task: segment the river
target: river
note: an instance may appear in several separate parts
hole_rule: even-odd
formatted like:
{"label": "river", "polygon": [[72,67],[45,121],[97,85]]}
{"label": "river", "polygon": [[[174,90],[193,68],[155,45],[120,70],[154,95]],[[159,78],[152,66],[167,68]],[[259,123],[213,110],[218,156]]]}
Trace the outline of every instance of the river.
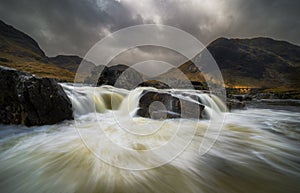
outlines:
{"label": "river", "polygon": [[[5,193],[19,192],[24,193],[46,192],[53,193],[78,193],[82,192],[107,193],[145,193],[150,192],[165,193],[169,192],[222,193],[279,193],[284,192],[295,193],[300,191],[300,101],[259,101],[249,102],[247,110],[235,110],[231,112],[222,112],[223,105],[216,99],[212,100],[214,104],[205,104],[207,109],[215,112],[222,117],[222,122],[214,122],[213,118],[201,120],[185,119],[153,120],[134,116],[134,112],[138,107],[138,97],[142,90],[128,91],[111,87],[103,87],[95,92],[90,88],[86,87],[73,88],[69,85],[62,85],[72,100],[74,109],[75,121],[66,121],[55,125],[37,126],[29,128],[23,126],[7,125],[0,125],[0,192]],[[212,145],[203,153],[199,153],[199,148],[203,141]],[[141,131],[144,135],[134,135]],[[218,129],[221,123],[223,128]],[[207,134],[210,129],[211,135]]]}

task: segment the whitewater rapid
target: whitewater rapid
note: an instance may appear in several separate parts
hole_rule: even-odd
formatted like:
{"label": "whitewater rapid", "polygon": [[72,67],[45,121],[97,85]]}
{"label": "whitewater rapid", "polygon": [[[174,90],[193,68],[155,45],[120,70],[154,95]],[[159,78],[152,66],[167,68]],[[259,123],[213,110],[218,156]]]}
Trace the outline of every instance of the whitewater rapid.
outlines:
{"label": "whitewater rapid", "polygon": [[[132,91],[106,86],[97,88],[81,87],[74,88],[69,85],[62,85],[72,101],[74,110],[75,121],[66,121],[57,125],[28,128],[21,126],[1,126],[0,137],[0,191],[4,193],[18,192],[22,193],[47,192],[51,193],[56,192],[70,193],[77,192],[117,193],[176,192],[180,193],[187,192],[203,193],[214,192],[218,193],[253,192],[299,192],[300,168],[300,131],[300,112],[294,112],[255,108],[242,111],[225,112],[225,106],[216,96],[200,93],[194,93],[200,96],[205,105],[207,115],[213,114],[225,117],[222,129],[216,129],[219,125],[214,123],[213,117],[203,120],[183,119],[154,120],[133,116],[138,107],[138,99],[144,88],[139,88]],[[213,144],[207,153],[199,154],[199,147],[204,140]],[[173,153],[184,146],[183,152],[173,157]],[[144,132],[148,135],[132,135],[140,131]],[[176,142],[166,146],[176,136]],[[192,140],[185,146],[192,132]],[[117,147],[122,147],[128,151],[122,151]],[[212,135],[207,135],[208,128]],[[164,163],[154,168],[157,163]]]}

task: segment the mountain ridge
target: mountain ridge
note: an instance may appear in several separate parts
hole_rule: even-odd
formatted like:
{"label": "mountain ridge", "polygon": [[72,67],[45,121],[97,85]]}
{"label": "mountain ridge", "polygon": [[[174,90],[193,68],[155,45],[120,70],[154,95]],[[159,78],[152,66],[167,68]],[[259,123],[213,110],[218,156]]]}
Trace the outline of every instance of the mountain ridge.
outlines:
{"label": "mountain ridge", "polygon": [[[215,60],[222,74],[227,87],[248,87],[271,88],[283,86],[296,88],[300,87],[300,79],[298,75],[300,72],[300,46],[294,45],[288,42],[275,40],[271,38],[259,37],[250,39],[228,38],[221,37],[211,42],[207,47],[207,49]],[[197,82],[205,82],[205,77],[198,68],[192,61],[196,61],[196,59],[201,53],[194,58],[177,67],[192,81]],[[160,78],[167,77],[168,79],[177,77],[176,69],[172,69],[158,77]]]}
{"label": "mountain ridge", "polygon": [[[73,82],[78,67],[83,60],[81,57],[72,55],[60,55],[53,57],[48,57],[40,47],[38,43],[32,38],[27,34],[0,20],[0,65],[14,68],[20,71],[28,72],[36,75],[41,77],[54,78],[60,81]],[[88,64],[88,68],[86,74],[95,66],[92,62],[83,61]]]}
{"label": "mountain ridge", "polygon": [[[269,38],[257,37],[259,38],[247,39],[233,39],[219,38],[207,46],[208,49],[216,61],[226,81],[230,84],[243,84],[243,82],[238,79],[245,78],[251,78],[261,81],[256,86],[264,87],[278,86],[286,84],[286,85],[295,87],[298,86],[300,81],[295,77],[300,70],[300,47],[284,41],[280,41]],[[238,83],[231,82],[230,78],[236,79]]]}
{"label": "mountain ridge", "polygon": [[[298,88],[300,87],[300,77],[297,75],[300,74],[300,46],[292,44],[286,41],[276,40],[266,37],[260,37],[243,39],[237,38],[226,38],[222,37],[213,41],[207,46],[207,50],[211,53],[218,65],[224,78],[226,86],[231,87],[237,86],[256,87],[264,87],[268,88],[284,86]],[[83,74],[83,79],[88,76],[97,65],[84,60],[80,57],[75,55],[60,55],[53,57],[48,57],[33,38],[9,25],[0,20],[0,65],[15,68],[18,70],[32,73],[42,77],[56,78],[61,81],[66,81],[70,82],[74,81],[76,71],[81,62],[86,62],[88,67]],[[182,71],[191,82],[205,82],[205,78],[192,61],[188,61],[175,69],[173,69],[161,75],[170,79],[181,79]]]}

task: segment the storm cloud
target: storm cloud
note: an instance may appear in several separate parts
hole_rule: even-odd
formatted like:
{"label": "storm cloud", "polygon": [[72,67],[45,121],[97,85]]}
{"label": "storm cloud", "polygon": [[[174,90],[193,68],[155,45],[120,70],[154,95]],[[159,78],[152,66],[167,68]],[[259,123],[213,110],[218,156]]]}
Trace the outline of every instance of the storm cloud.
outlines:
{"label": "storm cloud", "polygon": [[0,3],[0,19],[32,36],[40,45],[47,55],[52,56],[59,54],[74,54],[82,56],[99,40],[109,34],[122,28],[140,24],[149,24],[149,23],[170,25],[181,29],[190,33],[200,40],[202,43],[207,44],[215,39],[219,37],[235,37],[242,38],[262,36],[288,41],[295,44],[300,44],[300,14],[299,10],[300,6],[300,1],[270,0],[184,0],[75,0],[2,0]]}

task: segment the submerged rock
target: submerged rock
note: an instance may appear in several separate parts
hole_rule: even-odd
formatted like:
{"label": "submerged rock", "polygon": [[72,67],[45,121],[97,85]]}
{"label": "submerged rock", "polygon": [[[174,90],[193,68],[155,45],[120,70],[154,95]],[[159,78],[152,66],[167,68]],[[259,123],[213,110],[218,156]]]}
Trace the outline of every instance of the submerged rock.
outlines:
{"label": "submerged rock", "polygon": [[136,115],[148,118],[156,119],[179,118],[202,118],[202,113],[205,106],[200,103],[200,99],[193,100],[189,100],[173,96],[170,92],[145,91],[144,91],[139,101],[139,108]]}
{"label": "submerged rock", "polygon": [[252,96],[249,94],[240,94],[236,95],[228,95],[227,98],[239,100],[237,101],[251,101],[252,100]]}
{"label": "submerged rock", "polygon": [[47,78],[39,78],[27,73],[21,72],[14,69],[0,66],[0,90],[1,88],[0,97],[0,123],[5,124],[22,124],[28,126],[38,125],[53,124],[65,120],[73,119],[73,114],[71,102],[62,88],[55,80]]}
{"label": "submerged rock", "polygon": [[241,101],[237,99],[233,99],[227,98],[226,104],[229,110],[229,111],[233,109],[244,109],[246,106],[244,101]]}

